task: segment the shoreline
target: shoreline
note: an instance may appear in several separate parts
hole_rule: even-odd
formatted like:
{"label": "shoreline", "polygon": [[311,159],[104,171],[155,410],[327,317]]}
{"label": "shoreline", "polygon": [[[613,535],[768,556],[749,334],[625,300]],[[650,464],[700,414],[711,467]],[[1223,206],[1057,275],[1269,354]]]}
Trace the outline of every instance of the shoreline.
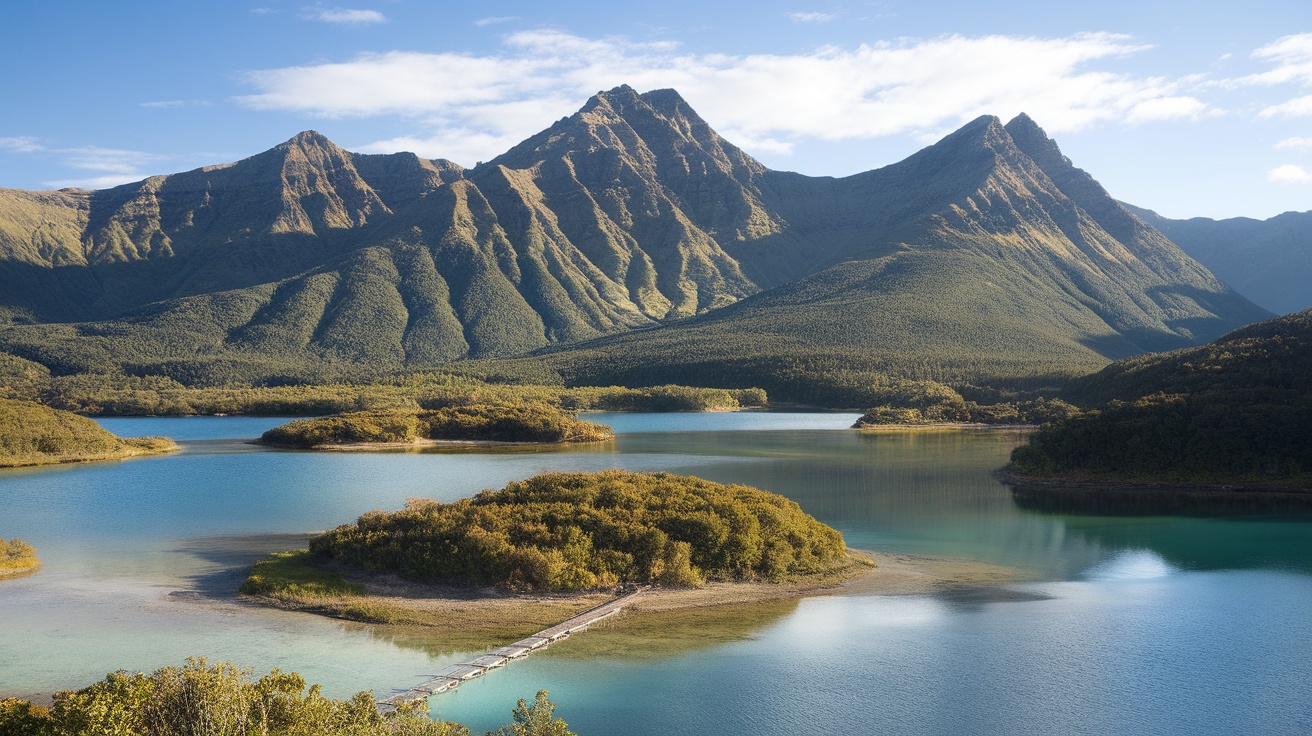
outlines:
{"label": "shoreline", "polygon": [[[69,453],[39,457],[25,456],[19,459],[9,460],[0,460],[0,470],[20,468],[28,468],[100,462],[108,462],[166,455],[181,451],[182,447],[172,440],[168,440],[168,444],[135,444],[115,452],[82,455]],[[152,438],[126,438],[125,442],[131,443],[135,440],[144,440]]]}
{"label": "shoreline", "polygon": [[19,578],[34,574],[40,571],[42,567],[42,563],[39,560],[28,566],[20,568],[4,569],[0,569],[0,581]]}
{"label": "shoreline", "polygon": [[[359,595],[289,597],[263,594],[243,594],[236,597],[251,604],[385,626],[416,627],[431,632],[441,632],[469,642],[513,641],[615,598],[609,590],[569,594],[516,594],[493,589],[473,589],[409,582],[390,575],[373,575],[335,566],[325,567],[365,590]],[[903,595],[926,594],[968,587],[990,587],[1026,580],[1030,576],[1022,570],[966,559],[904,554],[888,554],[849,549],[846,563],[834,570],[782,583],[760,582],[709,582],[695,589],[651,587],[626,608],[626,614],[659,613],[718,607],[774,603],[821,595]]]}
{"label": "shoreline", "polygon": [[1289,485],[1235,481],[1216,483],[1101,477],[1085,474],[1076,474],[1065,476],[1032,476],[1018,472],[1011,463],[993,472],[994,477],[1009,485],[1032,487],[1049,487],[1065,489],[1139,491],[1165,491],[1222,494],[1274,494],[1305,495],[1312,499],[1312,485]]}
{"label": "shoreline", "polygon": [[[307,447],[267,442],[258,439],[248,442],[251,444],[287,450],[346,452],[416,449],[448,447],[511,447],[540,445],[549,446],[572,444],[568,441],[552,442],[476,440],[458,440],[422,438],[405,442],[373,442],[331,443]],[[601,442],[610,440],[598,440]]]}
{"label": "shoreline", "polygon": [[1056,477],[1027,476],[1017,472],[1009,465],[994,471],[994,477],[1011,488],[1013,499],[1017,506],[1030,511],[1098,515],[1151,515],[1170,514],[1226,516],[1278,513],[1312,513],[1312,487],[1265,484],[1213,484],[1097,478],[1088,476]]}
{"label": "shoreline", "polygon": [[936,423],[910,424],[881,424],[853,425],[851,429],[861,431],[886,432],[929,430],[958,430],[973,429],[1000,430],[1030,430],[1037,429],[1039,425],[1031,424],[991,424],[976,422],[938,422]]}

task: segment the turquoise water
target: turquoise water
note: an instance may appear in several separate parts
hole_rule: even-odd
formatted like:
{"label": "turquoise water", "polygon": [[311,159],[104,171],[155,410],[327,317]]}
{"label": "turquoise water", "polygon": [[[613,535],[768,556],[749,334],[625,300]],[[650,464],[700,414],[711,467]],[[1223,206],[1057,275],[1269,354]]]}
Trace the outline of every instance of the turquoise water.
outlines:
{"label": "turquoise water", "polygon": [[0,472],[0,537],[21,537],[35,544],[46,565],[39,575],[0,584],[0,695],[34,695],[87,684],[113,669],[150,670],[197,653],[259,669],[297,669],[332,695],[405,687],[464,654],[423,632],[400,632],[247,606],[226,598],[252,559],[375,508],[398,508],[409,495],[451,500],[546,470],[661,469],[758,486],[787,495],[862,549],[967,557],[1026,569],[1033,582],[953,595],[880,597],[852,595],[812,598],[750,615],[731,612],[717,621],[676,616],[636,637],[620,627],[589,632],[432,700],[435,714],[486,730],[506,721],[514,701],[548,688],[561,716],[580,734],[879,733],[1308,733],[1312,721],[1312,523],[1300,518],[1093,517],[1025,511],[991,475],[1021,436],[1007,431],[869,434],[845,431],[855,414],[742,414],[596,415],[622,433],[614,443],[578,448],[515,448],[499,451],[320,454],[272,451],[243,442],[284,420],[259,418],[107,419],[102,424],[123,435],[163,434],[181,440],[185,451],[175,456],[72,467]]}

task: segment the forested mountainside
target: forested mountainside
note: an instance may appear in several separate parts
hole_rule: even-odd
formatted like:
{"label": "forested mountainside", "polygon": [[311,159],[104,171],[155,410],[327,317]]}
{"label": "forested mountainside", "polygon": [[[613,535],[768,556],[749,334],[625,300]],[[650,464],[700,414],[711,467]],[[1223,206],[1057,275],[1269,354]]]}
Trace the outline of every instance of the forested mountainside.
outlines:
{"label": "forested mountainside", "polygon": [[1070,397],[1096,409],[1043,428],[1012,455],[1016,466],[1023,474],[1112,480],[1142,480],[1312,488],[1312,348],[1312,309],[1241,328],[1207,345],[1116,362],[1097,373],[1075,381],[1069,392]]}
{"label": "forested mountainside", "polygon": [[767,169],[714,132],[674,91],[619,88],[596,95],[581,110],[491,161],[469,169],[408,154],[353,155],[311,131],[252,158],[100,191],[0,192],[0,306],[10,324],[0,328],[0,348],[63,373],[114,371],[168,375],[191,384],[311,379],[336,369],[363,375],[438,365],[462,358],[507,358],[554,346],[583,344],[584,350],[549,359],[566,373],[629,376],[661,368],[694,373],[740,359],[857,361],[864,367],[950,378],[1083,373],[1128,354],[1194,344],[1269,315],[1224,285],[1067,160],[1032,120],[981,118],[903,162],[843,179],[815,178]]}
{"label": "forested mountainside", "polygon": [[1165,218],[1152,211],[1127,205],[1129,209],[1166,235],[1189,254],[1246,297],[1276,314],[1288,314],[1312,307],[1312,212],[1287,212],[1265,220],[1241,217],[1218,220],[1200,217],[1183,220]]}

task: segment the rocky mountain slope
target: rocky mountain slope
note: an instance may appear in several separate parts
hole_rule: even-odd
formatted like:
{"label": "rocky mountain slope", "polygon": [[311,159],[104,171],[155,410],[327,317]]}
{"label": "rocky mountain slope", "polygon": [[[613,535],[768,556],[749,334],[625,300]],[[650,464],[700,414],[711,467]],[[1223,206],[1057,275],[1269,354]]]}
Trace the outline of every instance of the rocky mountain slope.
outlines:
{"label": "rocky mountain slope", "polygon": [[408,154],[353,155],[311,131],[250,159],[98,191],[0,192],[0,308],[10,324],[0,328],[0,348],[67,373],[124,369],[202,383],[293,378],[339,366],[366,373],[443,364],[455,359],[510,357],[553,346],[585,345],[557,366],[604,365],[612,377],[686,364],[717,365],[749,355],[854,358],[891,370],[953,377],[1083,372],[1128,354],[1201,342],[1268,315],[1221,283],[1069,162],[1031,120],[982,118],[901,163],[841,180],[770,171],[715,133],[672,89],[639,94],[621,86],[593,97],[581,110],[491,161],[469,169]]}

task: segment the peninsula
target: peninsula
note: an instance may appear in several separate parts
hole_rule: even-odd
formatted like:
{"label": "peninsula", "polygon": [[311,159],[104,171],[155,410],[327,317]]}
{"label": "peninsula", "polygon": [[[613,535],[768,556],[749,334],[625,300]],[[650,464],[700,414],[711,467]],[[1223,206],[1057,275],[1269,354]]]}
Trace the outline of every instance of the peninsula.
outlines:
{"label": "peninsula", "polygon": [[121,438],[105,430],[90,419],[32,402],[6,399],[0,399],[0,468],[45,465],[119,459],[172,452],[178,449],[176,443],[164,437]]}

